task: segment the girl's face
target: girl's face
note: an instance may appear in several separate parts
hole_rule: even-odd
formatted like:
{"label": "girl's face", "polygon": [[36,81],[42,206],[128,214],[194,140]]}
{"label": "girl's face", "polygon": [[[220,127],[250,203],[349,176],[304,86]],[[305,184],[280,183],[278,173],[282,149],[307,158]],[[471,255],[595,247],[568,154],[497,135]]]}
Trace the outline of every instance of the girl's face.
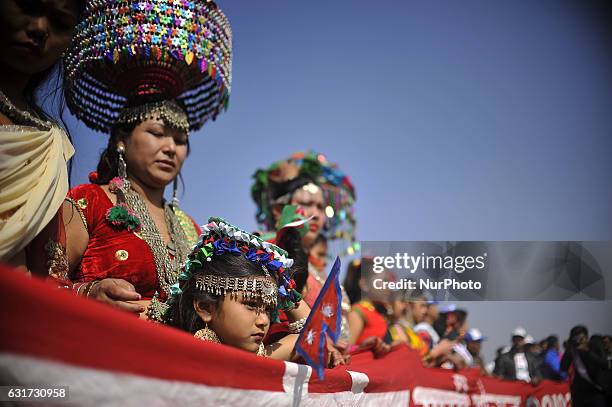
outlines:
{"label": "girl's face", "polygon": [[302,240],[305,247],[310,248],[322,230],[325,223],[324,202],[323,193],[320,187],[310,183],[299,189],[294,192],[290,204],[297,205],[303,209],[306,218],[313,216],[313,218],[309,222],[310,228],[304,236]]}
{"label": "girl's face", "polygon": [[311,248],[310,252],[310,256],[312,256],[316,262],[315,267],[321,271],[326,270],[327,266],[327,251],[328,249],[327,244],[323,241],[317,241]]}
{"label": "girl's face", "polygon": [[270,316],[271,309],[266,309],[263,304],[257,301],[249,301],[245,300],[241,292],[234,295],[227,294],[221,301],[217,307],[208,311],[202,309],[195,304],[194,306],[198,314],[218,336],[222,343],[237,348],[253,353],[257,352],[270,326]]}
{"label": "girl's face", "polygon": [[75,0],[1,0],[0,5],[0,65],[14,72],[29,75],[44,71],[52,66],[69,46],[77,22],[79,11],[79,1]]}
{"label": "girl's face", "polygon": [[148,119],[135,127],[128,139],[123,142],[125,147],[125,159],[129,176],[138,180],[150,187],[157,188],[163,188],[175,179],[181,169],[187,154],[187,135],[182,131],[166,126],[161,119]]}

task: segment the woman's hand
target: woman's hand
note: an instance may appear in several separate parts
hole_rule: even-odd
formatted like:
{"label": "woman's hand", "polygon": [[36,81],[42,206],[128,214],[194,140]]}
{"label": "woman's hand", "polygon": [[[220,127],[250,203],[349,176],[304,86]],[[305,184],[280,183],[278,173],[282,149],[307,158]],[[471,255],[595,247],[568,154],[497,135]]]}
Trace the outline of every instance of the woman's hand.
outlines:
{"label": "woman's hand", "polygon": [[340,365],[346,365],[350,364],[351,357],[347,354],[343,354],[340,349],[336,348],[327,337],[328,361],[328,368],[333,368]]}
{"label": "woman's hand", "polygon": [[145,309],[143,305],[130,303],[129,301],[137,301],[141,299],[141,295],[136,292],[134,286],[126,280],[121,279],[107,278],[93,284],[87,296],[101,302],[106,303],[112,306],[125,311],[137,314],[143,313]]}
{"label": "woman's hand", "polygon": [[374,354],[375,358],[380,358],[387,354],[391,349],[390,345],[386,344],[382,339],[378,337],[373,336],[367,338],[359,344],[359,350],[370,349]]}

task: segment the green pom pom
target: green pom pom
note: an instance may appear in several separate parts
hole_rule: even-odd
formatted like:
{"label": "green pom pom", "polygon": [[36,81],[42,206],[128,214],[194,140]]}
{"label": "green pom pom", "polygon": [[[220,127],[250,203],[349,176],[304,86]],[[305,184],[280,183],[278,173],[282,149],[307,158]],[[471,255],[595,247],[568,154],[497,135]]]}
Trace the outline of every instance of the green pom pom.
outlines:
{"label": "green pom pom", "polygon": [[117,204],[109,209],[106,214],[106,218],[113,226],[121,228],[126,228],[129,232],[139,229],[141,224],[139,219],[132,213],[128,209],[124,204]]}
{"label": "green pom pom", "polygon": [[322,167],[318,160],[317,160],[316,156],[308,154],[310,155],[304,157],[303,162],[300,168],[300,174],[308,176],[314,180],[316,180],[323,172]]}

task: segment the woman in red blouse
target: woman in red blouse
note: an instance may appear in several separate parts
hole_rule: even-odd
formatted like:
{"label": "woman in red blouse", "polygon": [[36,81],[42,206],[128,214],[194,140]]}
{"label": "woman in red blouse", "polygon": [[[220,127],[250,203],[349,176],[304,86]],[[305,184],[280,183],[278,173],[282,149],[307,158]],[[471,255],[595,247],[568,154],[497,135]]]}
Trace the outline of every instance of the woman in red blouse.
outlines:
{"label": "woman in red blouse", "polygon": [[107,147],[101,156],[97,169],[91,178],[92,183],[76,186],[69,191],[67,200],[64,205],[70,280],[77,283],[74,288],[79,293],[133,313],[144,313],[149,319],[160,320],[164,313],[166,300],[192,245],[196,243],[200,231],[192,219],[179,209],[174,200],[170,203],[164,199],[164,192],[168,184],[176,180],[188,152],[188,120],[184,110],[173,100],[131,106],[124,110],[112,132]]}

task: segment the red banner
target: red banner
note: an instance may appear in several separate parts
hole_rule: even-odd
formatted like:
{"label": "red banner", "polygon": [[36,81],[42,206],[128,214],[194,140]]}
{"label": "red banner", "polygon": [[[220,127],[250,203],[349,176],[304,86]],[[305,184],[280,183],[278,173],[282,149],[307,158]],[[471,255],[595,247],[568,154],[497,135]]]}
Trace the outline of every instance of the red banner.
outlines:
{"label": "red banner", "polygon": [[543,381],[539,386],[479,376],[478,371],[471,369],[458,372],[423,367],[418,354],[405,346],[397,347],[383,358],[375,360],[370,352],[355,354],[351,364],[326,371],[324,380],[318,380],[309,366],[261,358],[240,350],[217,344],[200,341],[181,331],[147,322],[115,309],[55,288],[41,281],[5,267],[0,267],[0,325],[0,377],[4,385],[60,385],[70,387],[70,401],[78,405],[93,405],[107,403],[120,405],[126,400],[136,403],[222,405],[345,405],[478,406],[507,406],[532,405],[538,407],[561,407],[571,405],[568,384]]}

